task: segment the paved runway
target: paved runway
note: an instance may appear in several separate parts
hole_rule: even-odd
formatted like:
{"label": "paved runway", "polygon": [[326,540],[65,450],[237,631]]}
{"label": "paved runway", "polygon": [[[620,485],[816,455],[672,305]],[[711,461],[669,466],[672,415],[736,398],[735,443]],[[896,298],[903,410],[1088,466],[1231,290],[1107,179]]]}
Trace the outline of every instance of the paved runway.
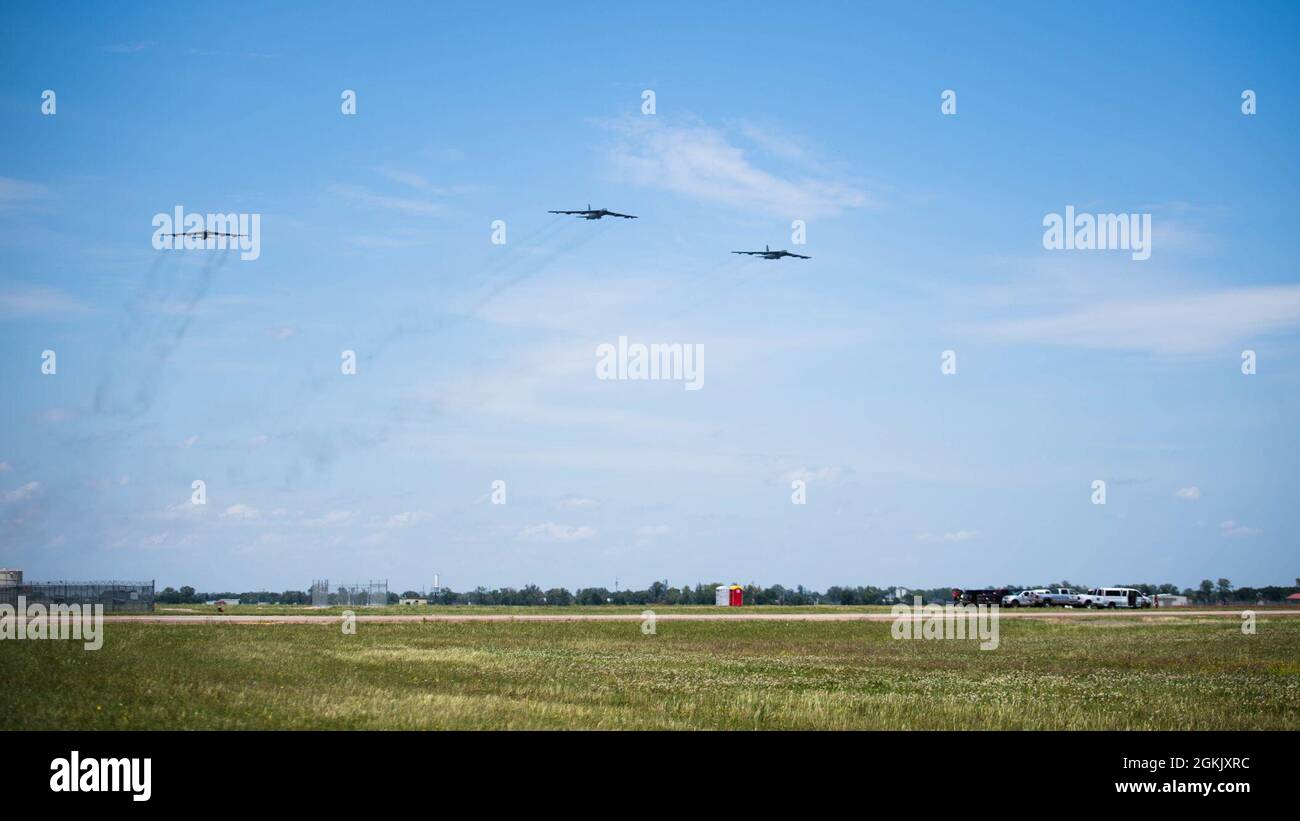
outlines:
{"label": "paved runway", "polygon": [[[644,619],[640,612],[551,614],[395,614],[369,615],[359,612],[355,617],[357,622],[375,623],[548,622],[639,622]],[[1040,610],[1004,609],[999,612],[1002,619],[1126,618],[1150,622],[1174,618],[1202,617],[1241,618],[1241,610],[1185,610],[1173,608],[1135,610],[1092,610],[1053,608]],[[105,622],[181,625],[204,624],[326,624],[339,622],[343,617],[339,615],[105,615]],[[892,622],[896,617],[889,612],[798,613],[768,613],[752,611],[677,613],[656,613],[656,621],[843,621]],[[1277,616],[1300,616],[1300,608],[1251,611],[1259,618]]]}

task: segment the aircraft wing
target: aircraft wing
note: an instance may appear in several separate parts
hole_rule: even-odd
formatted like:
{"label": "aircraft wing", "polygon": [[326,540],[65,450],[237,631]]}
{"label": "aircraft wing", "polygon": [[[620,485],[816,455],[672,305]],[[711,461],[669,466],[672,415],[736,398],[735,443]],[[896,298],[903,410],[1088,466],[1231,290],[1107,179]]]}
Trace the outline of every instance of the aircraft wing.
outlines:
{"label": "aircraft wing", "polygon": [[761,255],[765,252],[751,251],[732,251],[731,253],[735,254],[750,255]]}
{"label": "aircraft wing", "polygon": [[811,259],[811,257],[793,253],[787,252],[787,255],[793,257],[804,259]]}
{"label": "aircraft wing", "polygon": [[551,210],[546,213],[569,215],[588,214],[593,212],[581,210]]}
{"label": "aircraft wing", "polygon": [[634,219],[638,218],[635,216],[610,211],[606,211],[606,215],[611,216],[623,218]]}

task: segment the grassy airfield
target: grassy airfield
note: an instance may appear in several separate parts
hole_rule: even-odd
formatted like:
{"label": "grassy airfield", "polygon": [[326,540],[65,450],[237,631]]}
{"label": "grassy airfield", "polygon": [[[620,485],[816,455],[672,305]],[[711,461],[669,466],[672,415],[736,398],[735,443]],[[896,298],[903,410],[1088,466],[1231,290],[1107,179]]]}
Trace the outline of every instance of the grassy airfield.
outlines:
{"label": "grassy airfield", "polygon": [[945,729],[1300,729],[1300,619],[1260,617],[1256,635],[1243,635],[1238,620],[1229,618],[1118,618],[1083,615],[1065,620],[1004,619],[999,649],[982,652],[974,641],[892,639],[889,622],[659,622],[650,636],[635,622],[515,622],[358,624],[356,635],[345,635],[337,624],[196,625],[107,624],[103,650],[86,652],[77,641],[0,641],[0,729],[264,728]]}

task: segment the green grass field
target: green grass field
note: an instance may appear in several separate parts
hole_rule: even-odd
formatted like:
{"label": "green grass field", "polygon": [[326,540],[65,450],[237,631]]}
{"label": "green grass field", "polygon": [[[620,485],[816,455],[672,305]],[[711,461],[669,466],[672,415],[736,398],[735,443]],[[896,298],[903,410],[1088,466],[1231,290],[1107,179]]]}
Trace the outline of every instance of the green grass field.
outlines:
{"label": "green grass field", "polygon": [[888,622],[659,622],[656,635],[643,635],[637,622],[358,624],[356,635],[343,635],[338,625],[191,625],[107,624],[104,649],[88,653],[76,642],[15,640],[0,642],[0,729],[235,728],[403,728],[1118,729],[1300,729],[1300,619],[1261,617],[1256,635],[1244,636],[1236,619],[1222,618],[1142,620],[1088,616],[1064,621],[1003,620],[1000,649],[980,652],[975,641],[892,640]]}

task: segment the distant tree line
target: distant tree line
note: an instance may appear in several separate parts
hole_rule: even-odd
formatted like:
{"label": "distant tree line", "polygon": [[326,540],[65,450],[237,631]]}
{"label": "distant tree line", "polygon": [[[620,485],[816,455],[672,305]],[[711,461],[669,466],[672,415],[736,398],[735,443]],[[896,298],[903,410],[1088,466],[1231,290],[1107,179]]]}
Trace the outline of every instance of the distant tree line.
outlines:
{"label": "distant tree line", "polygon": [[[414,591],[406,591],[400,598],[427,598],[431,604],[448,605],[562,606],[583,605],[713,605],[718,583],[673,587],[665,580],[655,582],[643,590],[611,590],[602,587],[582,588],[572,591],[565,588],[543,589],[535,585],[489,589],[482,586],[465,593],[442,588],[426,596]],[[875,605],[896,603],[900,587],[850,586],[832,586],[823,593],[800,586],[789,588],[779,585],[766,587],[751,584],[743,586],[745,604],[770,605]],[[1281,602],[1289,595],[1300,592],[1300,577],[1293,586],[1233,587],[1229,579],[1221,578],[1216,581],[1203,580],[1197,588],[1179,588],[1173,584],[1130,583],[1125,586],[1137,589],[1148,595],[1163,594],[1184,595],[1197,604]],[[221,599],[238,601],[242,604],[311,604],[311,595],[305,591],[198,592],[188,585],[178,589],[167,587],[156,594],[156,602],[167,604],[194,604]],[[926,602],[946,602],[951,600],[952,587],[914,589],[902,587],[903,602],[919,596]],[[1092,586],[1062,581],[1035,585],[1006,584],[1001,587],[1020,590],[1047,587],[1064,587],[1084,591]],[[399,596],[391,591],[387,596],[390,604],[398,604]]]}

